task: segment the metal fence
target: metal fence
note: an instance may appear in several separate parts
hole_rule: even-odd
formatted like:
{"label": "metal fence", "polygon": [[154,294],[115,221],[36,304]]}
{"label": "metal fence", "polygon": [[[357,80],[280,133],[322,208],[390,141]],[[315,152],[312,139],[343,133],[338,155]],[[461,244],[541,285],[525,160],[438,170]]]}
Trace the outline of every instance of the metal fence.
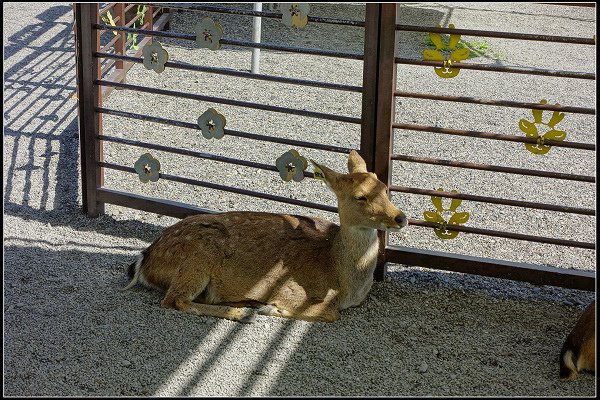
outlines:
{"label": "metal fence", "polygon": [[[135,28],[102,23],[98,4],[76,4],[80,133],[82,152],[82,192],[84,212],[93,217],[103,212],[105,202],[181,218],[193,214],[214,211],[163,199],[145,197],[103,187],[104,168],[135,173],[135,168],[106,162],[103,158],[103,142],[113,142],[277,172],[275,166],[179,148],[109,136],[102,132],[102,115],[110,115],[198,130],[197,124],[154,116],[111,109],[102,106],[102,95],[106,95],[106,90],[116,88],[236,106],[360,125],[361,129],[360,152],[370,169],[388,184],[390,192],[406,193],[584,215],[596,215],[593,209],[402,186],[392,183],[392,169],[395,161],[409,162],[594,183],[596,177],[555,172],[466,162],[393,153],[394,132],[399,129],[527,144],[553,146],[595,151],[595,144],[532,137],[403,123],[395,121],[395,106],[397,98],[411,98],[538,110],[546,110],[595,115],[594,108],[409,92],[397,89],[396,69],[398,64],[431,67],[480,70],[495,73],[530,74],[547,76],[552,79],[564,78],[594,80],[596,74],[533,68],[523,68],[442,60],[419,60],[397,57],[396,32],[403,31],[469,35],[533,41],[544,41],[595,45],[595,39],[396,24],[397,4],[367,4],[364,21],[308,16],[308,23],[339,24],[364,29],[364,53],[355,53],[221,38],[220,44],[363,61],[363,87],[295,78],[283,77],[169,61],[164,63],[164,67],[290,84],[362,93],[362,114],[360,118],[290,108],[123,83],[127,67],[144,61],[139,54],[126,55],[125,32],[147,35],[144,44],[151,43],[151,36],[196,41],[195,35],[158,30],[163,26],[149,30],[158,7],[243,15],[248,17],[283,18],[281,13],[210,5],[169,3],[154,4],[149,3],[144,26]],[[381,233],[380,263],[376,271],[376,279],[382,279],[385,273],[385,263],[390,262],[581,289],[594,291],[595,273],[390,245],[387,233]],[[459,232],[589,249],[595,249],[595,243],[545,237],[471,227],[439,221],[409,219],[410,225],[449,232]],[[162,179],[333,212],[337,208],[307,200],[295,199],[178,176],[160,173]],[[350,153],[350,148],[225,129],[225,133],[230,136],[290,145],[339,153]],[[100,47],[100,34],[112,30],[120,33],[108,44]],[[122,21],[127,8],[121,2],[110,5]],[[111,66],[117,69],[112,78],[107,78],[106,73]],[[119,50],[108,52],[109,45],[115,45]],[[101,69],[100,59],[110,64]],[[305,171],[304,176],[313,177],[311,172]]]}

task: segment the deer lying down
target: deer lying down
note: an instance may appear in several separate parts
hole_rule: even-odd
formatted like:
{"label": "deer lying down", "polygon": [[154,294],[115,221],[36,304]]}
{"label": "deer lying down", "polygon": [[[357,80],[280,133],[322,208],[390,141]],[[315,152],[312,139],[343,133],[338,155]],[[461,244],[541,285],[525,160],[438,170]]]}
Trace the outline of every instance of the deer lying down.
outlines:
{"label": "deer lying down", "polygon": [[406,215],[392,204],[388,197],[385,184],[378,180],[375,174],[367,172],[365,162],[356,151],[351,151],[348,161],[348,174],[339,173],[310,161],[323,171],[327,185],[337,196],[340,226],[316,217],[243,211],[196,215],[185,218],[165,230],[129,267],[130,282],[123,290],[127,290],[139,282],[166,292],[161,306],[199,315],[206,315],[244,322],[254,321],[254,310],[246,307],[258,308],[258,314],[304,320],[333,322],[339,318],[341,310],[358,305],[364,301],[372,285],[379,244],[377,230],[398,230],[407,225]]}
{"label": "deer lying down", "polygon": [[568,336],[561,350],[560,357],[560,380],[565,381],[570,381],[575,379],[579,371],[584,370],[595,371],[595,300],[587,306],[571,332]]}

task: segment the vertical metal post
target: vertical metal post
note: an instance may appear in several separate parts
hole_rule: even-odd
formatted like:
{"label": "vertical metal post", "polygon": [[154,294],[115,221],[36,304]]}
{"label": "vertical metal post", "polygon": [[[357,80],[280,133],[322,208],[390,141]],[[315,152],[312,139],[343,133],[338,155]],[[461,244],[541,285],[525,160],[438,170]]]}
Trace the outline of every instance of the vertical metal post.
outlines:
{"label": "vertical metal post", "polygon": [[92,24],[99,23],[98,3],[76,3],[75,7],[76,25],[76,32],[78,108],[81,155],[82,187],[83,210],[89,217],[95,217],[104,212],[104,204],[97,201],[97,189],[103,185],[103,169],[98,166],[98,162],[103,160],[102,144],[97,137],[101,130],[101,118],[95,107],[101,106],[101,92],[98,86],[93,81],[100,78],[100,60],[92,55],[100,47],[100,31],[92,28]]}
{"label": "vertical metal post", "polygon": [[363,69],[361,135],[360,153],[365,161],[369,171],[374,171],[375,142],[376,112],[378,64],[380,9],[380,5],[376,3],[367,3],[365,14],[364,49]]}
{"label": "vertical metal post", "polygon": [[[379,42],[378,59],[377,89],[376,112],[375,143],[374,160],[373,158],[374,171],[380,180],[389,186],[391,182],[392,173],[391,166],[391,155],[393,151],[393,130],[392,125],[395,119],[395,100],[394,93],[396,86],[395,46],[396,38],[395,31],[396,13],[397,8],[395,3],[382,3],[380,7]],[[388,242],[388,232],[379,232],[380,244],[378,263],[375,273],[375,280],[383,280],[386,271],[385,248]]]}
{"label": "vertical metal post", "polygon": [[[261,17],[259,16],[257,17],[253,17],[253,21],[252,40],[255,43],[261,43]],[[260,69],[260,49],[256,48],[252,48],[251,69],[251,73],[259,73]],[[262,3],[253,3],[253,11],[262,11]]]}
{"label": "vertical metal post", "polygon": [[[369,170],[377,174],[378,178],[388,185],[391,178],[390,159],[393,148],[392,142],[393,136],[392,123],[395,117],[394,102],[394,95],[396,76],[396,69],[394,60],[396,7],[395,3],[388,4],[366,3],[365,24],[362,111],[361,140],[361,153]],[[388,240],[387,232],[379,232],[380,246],[377,265],[374,276],[375,280],[383,280],[386,271],[385,262],[385,250]]]}
{"label": "vertical metal post", "polygon": [[[125,55],[126,32],[122,31],[117,31],[118,38],[114,45],[115,53],[121,55]],[[125,18],[125,14],[124,10],[125,6],[124,3],[116,3],[114,6],[115,19],[117,16],[119,19],[116,25],[123,27],[126,23]],[[120,70],[124,68],[124,60],[115,60],[115,69]]]}
{"label": "vertical metal post", "polygon": [[[146,6],[146,11],[144,17],[144,25],[146,25],[146,29],[149,30],[153,30],[154,21],[153,20],[153,15],[154,7],[152,6]],[[150,36],[150,39],[147,44],[151,44],[153,42],[153,38],[154,37]]]}

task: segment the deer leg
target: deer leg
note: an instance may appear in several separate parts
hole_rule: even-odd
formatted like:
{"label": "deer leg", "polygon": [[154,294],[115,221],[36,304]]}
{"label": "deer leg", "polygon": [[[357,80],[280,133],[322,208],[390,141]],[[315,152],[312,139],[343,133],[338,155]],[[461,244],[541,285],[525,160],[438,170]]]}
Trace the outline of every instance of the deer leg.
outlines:
{"label": "deer leg", "polygon": [[281,307],[276,306],[272,304],[268,304],[258,309],[258,313],[262,315],[304,320],[313,322],[317,321],[324,322],[333,322],[340,318],[339,310],[334,305],[327,305],[320,303],[302,309],[291,311]]}
{"label": "deer leg", "polygon": [[191,280],[175,279],[172,283],[161,303],[161,307],[172,308],[185,312],[197,315],[217,317],[245,323],[250,323],[254,321],[255,315],[253,310],[245,308],[237,308],[228,306],[196,303],[192,301],[201,292],[205,289],[210,279],[207,276],[205,279],[195,280]]}

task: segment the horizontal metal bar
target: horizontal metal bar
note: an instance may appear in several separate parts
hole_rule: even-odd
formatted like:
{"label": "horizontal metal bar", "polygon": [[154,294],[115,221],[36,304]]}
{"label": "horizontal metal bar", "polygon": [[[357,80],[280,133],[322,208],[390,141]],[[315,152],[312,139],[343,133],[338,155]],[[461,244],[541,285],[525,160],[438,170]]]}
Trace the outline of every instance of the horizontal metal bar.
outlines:
{"label": "horizontal metal bar", "polygon": [[572,207],[550,204],[523,201],[482,196],[442,191],[424,189],[401,186],[394,185],[390,185],[389,190],[393,192],[398,192],[416,194],[431,196],[438,196],[448,198],[454,198],[472,201],[494,204],[498,204],[544,210],[555,211],[561,212],[595,216],[595,210],[586,208]]}
{"label": "horizontal metal bar", "polygon": [[[208,153],[200,152],[192,150],[161,145],[153,143],[145,142],[122,138],[114,137],[103,135],[98,135],[97,138],[104,141],[123,144],[171,153],[222,162],[249,167],[277,172],[278,170],[275,164],[271,165],[232,158]],[[304,171],[304,177],[314,178],[314,174],[309,171]]]}
{"label": "horizontal metal bar", "polygon": [[[281,19],[282,14],[278,12],[258,11],[235,8],[227,8],[223,7],[184,3],[145,3],[145,4],[182,10],[195,11],[202,11],[218,13],[223,13],[250,16],[258,16],[268,18]],[[340,19],[314,16],[308,15],[308,21],[311,22],[331,24],[351,26],[364,27],[364,21]]]}
{"label": "horizontal metal bar", "polygon": [[[322,88],[354,92],[362,92],[362,87],[358,86],[347,85],[307,80],[303,79],[275,76],[228,69],[195,65],[171,61],[169,61],[164,64],[167,67],[185,70],[204,72],[239,77],[243,78],[292,84]],[[138,63],[143,63],[143,58],[139,57],[124,56],[117,54],[113,54],[101,52],[95,52],[94,57],[106,58],[122,60]]]}
{"label": "horizontal metal bar", "polygon": [[97,198],[99,202],[112,204],[124,207],[136,209],[177,218],[184,218],[192,215],[209,213],[212,214],[217,213],[216,211],[197,207],[187,204],[170,200],[153,198],[102,187],[97,189]]}
{"label": "horizontal metal bar", "polygon": [[[569,71],[562,71],[532,68],[524,68],[501,66],[490,64],[460,63],[458,62],[452,64],[452,68],[477,70],[510,73],[537,75],[553,77],[557,77],[594,80],[596,79],[596,74],[592,73]],[[405,58],[395,57],[395,64],[402,64],[433,67],[443,67],[443,61],[418,60]]]}
{"label": "horizontal metal bar", "polygon": [[595,183],[596,178],[592,176],[577,175],[547,171],[532,170],[519,168],[508,167],[455,161],[440,159],[420,157],[411,156],[396,154],[391,155],[392,160],[404,161],[429,164],[463,168],[509,173],[552,178]]}
{"label": "horizontal metal bar", "polygon": [[419,93],[400,91],[395,91],[393,96],[400,97],[415,98],[446,101],[467,103],[509,107],[531,109],[536,109],[574,113],[595,115],[596,111],[594,108],[556,105],[537,103],[530,103],[502,100],[493,100],[462,96],[455,96],[439,95],[424,93]]}
{"label": "horizontal metal bar", "polygon": [[[454,231],[478,234],[488,236],[520,240],[565,246],[591,249],[595,249],[595,243],[584,242],[538,236],[493,230],[472,227],[460,225],[447,224],[445,228],[449,231]],[[409,225],[431,228],[438,229],[442,228],[442,224],[410,218],[408,220]]]}
{"label": "horizontal metal bar", "polygon": [[536,41],[554,42],[578,44],[595,45],[594,38],[575,37],[535,34],[529,34],[510,32],[491,31],[453,28],[429,27],[410,25],[396,24],[396,30],[402,31],[425,32],[463,35],[474,36],[491,37],[509,39],[529,40]]}
{"label": "horizontal metal bar", "polygon": [[[261,43],[222,38],[220,41],[221,44],[228,45],[281,51],[322,56],[359,60],[363,60],[363,54],[357,53],[343,52],[312,48],[303,48],[292,46],[288,46],[277,44]],[[101,24],[93,24],[92,27],[96,29],[107,30],[113,30],[137,33],[145,35],[195,41],[197,35],[171,32],[147,30],[136,28],[131,28]]]}
{"label": "horizontal metal bar", "polygon": [[140,86],[122,83],[111,82],[103,80],[94,80],[95,85],[119,87],[125,89],[134,90],[142,92],[165,95],[196,100],[249,108],[262,110],[303,116],[357,124],[361,124],[361,119],[359,118],[302,110],[284,107],[274,106],[243,101],[215,97],[156,88],[151,88]]}
{"label": "horizontal metal bar", "polygon": [[[297,205],[309,208],[316,209],[337,213],[337,207],[330,206],[301,200],[259,192],[203,181],[163,173],[159,173],[160,179],[179,182],[196,186],[206,187],[211,189],[218,190],[240,194],[285,203]],[[98,162],[97,165],[101,167],[116,170],[137,174],[134,168],[106,162]]]}
{"label": "horizontal metal bar", "polygon": [[392,245],[385,248],[384,254],[385,262],[389,262],[407,265],[412,265],[427,268],[472,274],[519,281],[529,282],[536,285],[548,285],[588,291],[595,291],[595,273],[590,271],[570,270],[554,267],[472,256],[422,249],[418,249]]}
{"label": "horizontal metal bar", "polygon": [[[297,140],[250,133],[226,129],[224,131],[226,135],[246,138],[250,139],[276,143],[328,151],[340,153],[349,154],[352,149],[348,148]],[[201,130],[197,124],[158,117],[115,110],[101,107],[95,110],[101,113],[129,118],[154,122],[174,126],[192,129]]]}
{"label": "horizontal metal bar", "polygon": [[[393,128],[398,129],[429,132],[453,135],[505,141],[537,144],[537,139],[531,137],[511,135],[491,133],[487,132],[460,130],[455,129],[420,125],[415,124],[393,123]],[[548,145],[559,147],[572,148],[595,151],[596,147],[594,143],[586,143],[545,139],[544,143]]]}

